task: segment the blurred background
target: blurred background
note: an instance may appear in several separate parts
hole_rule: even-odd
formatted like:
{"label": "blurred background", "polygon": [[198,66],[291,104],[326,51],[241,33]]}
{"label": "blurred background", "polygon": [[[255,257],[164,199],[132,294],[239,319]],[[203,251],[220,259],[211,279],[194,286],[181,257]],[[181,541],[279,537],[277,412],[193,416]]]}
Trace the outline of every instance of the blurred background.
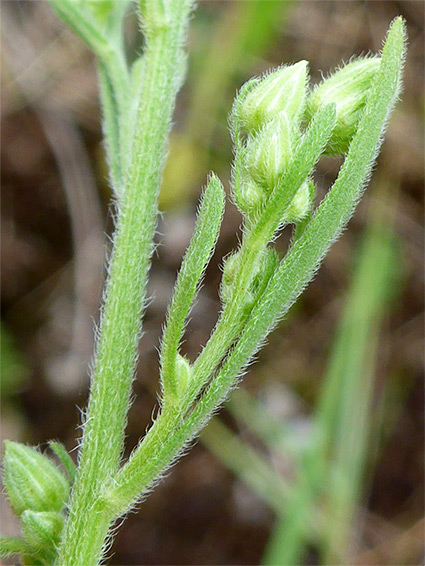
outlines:
{"label": "blurred background", "polygon": [[[179,95],[160,200],[161,214],[153,263],[134,401],[129,418],[127,445],[129,451],[150,424],[158,390],[158,342],[179,263],[192,232],[197,200],[209,170],[215,170],[229,190],[231,147],[226,120],[236,91],[247,79],[279,64],[308,59],[313,83],[351,56],[379,51],[390,21],[399,13],[407,20],[409,43],[403,96],[393,115],[372,181],[346,233],[334,246],[312,284],[271,337],[242,384],[192,448],[142,506],[125,521],[110,552],[110,564],[319,564],[408,565],[424,563],[423,419],[423,242],[424,4],[420,1],[208,1],[199,2],[191,24],[187,81]],[[63,442],[74,457],[81,409],[87,402],[88,366],[93,352],[93,322],[97,320],[104,270],[103,261],[112,227],[109,189],[102,145],[95,63],[82,42],[55,17],[46,1],[5,0],[1,6],[2,156],[2,319],[2,437],[45,447],[49,438]],[[241,217],[229,201],[219,241],[185,337],[184,352],[193,360],[207,339],[217,317],[221,259],[237,246]],[[341,161],[327,158],[319,164],[316,178],[319,202],[335,176]],[[140,45],[135,17],[129,14],[127,32],[130,60]],[[8,535],[18,535],[18,526],[3,501],[2,532]],[[276,243],[283,254],[292,234],[288,227]]]}

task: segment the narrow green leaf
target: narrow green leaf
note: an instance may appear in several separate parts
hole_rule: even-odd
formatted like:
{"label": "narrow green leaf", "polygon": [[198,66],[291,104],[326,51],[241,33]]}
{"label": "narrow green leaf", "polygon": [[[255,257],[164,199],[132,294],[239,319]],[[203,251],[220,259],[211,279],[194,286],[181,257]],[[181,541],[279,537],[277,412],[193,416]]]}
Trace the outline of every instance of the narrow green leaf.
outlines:
{"label": "narrow green leaf", "polygon": [[128,0],[92,2],[78,2],[74,0],[49,0],[51,5],[62,19],[84,40],[97,56],[99,64],[100,95],[103,113],[103,129],[106,142],[106,151],[111,185],[116,196],[121,199],[124,190],[125,178],[125,173],[128,169],[129,161],[123,159],[123,151],[127,149],[123,147],[122,133],[122,125],[127,119],[126,109],[129,104],[129,96],[130,80],[121,31],[123,21],[128,5]]}
{"label": "narrow green leaf", "polygon": [[291,203],[300,186],[305,182],[322,153],[325,146],[332,133],[336,118],[335,104],[329,104],[318,111],[312,120],[297,149],[294,156],[289,165],[287,172],[276,186],[269,201],[268,201],[254,230],[252,238],[260,238],[269,241],[281,224],[284,213]]}
{"label": "narrow green leaf", "polygon": [[[106,152],[109,168],[111,185],[116,197],[121,200],[123,196],[127,173],[131,162],[131,154],[130,149],[133,141],[137,120],[137,111],[140,101],[140,89],[135,93],[131,87],[131,79],[123,47],[116,45],[104,56],[98,58],[99,69],[100,97],[103,114],[103,128],[106,144]],[[128,113],[128,107],[135,107],[135,111],[131,117]],[[132,119],[130,130],[126,125],[129,119]],[[127,140],[129,133],[132,140]]]}
{"label": "narrow green leaf", "polygon": [[225,193],[219,180],[214,174],[210,178],[201,201],[195,231],[185,255],[177,279],[162,339],[161,358],[161,373],[164,401],[169,393],[173,394],[176,390],[175,377],[175,359],[184,330],[185,322],[198,289],[200,281],[212,254],[218,237],[224,209]]}
{"label": "narrow green leaf", "polygon": [[120,125],[119,121],[120,111],[118,102],[113,85],[111,82],[107,69],[103,63],[99,63],[99,70],[100,95],[103,117],[103,132],[105,140],[105,148],[111,186],[117,198],[122,199],[124,188],[124,183],[121,162],[120,131]]}
{"label": "narrow green leaf", "polygon": [[130,80],[131,84],[128,97],[124,101],[124,106],[121,113],[122,114],[120,126],[120,146],[122,170],[127,172],[132,160],[132,155],[134,138],[136,129],[138,108],[139,108],[141,91],[142,91],[145,69],[145,57],[143,56],[135,61],[131,68]]}
{"label": "narrow green leaf", "polygon": [[69,477],[71,484],[74,482],[75,478],[76,466],[74,462],[67,451],[62,443],[55,441],[50,441],[49,446],[52,451],[58,458],[64,467]]}
{"label": "narrow green leaf", "polygon": [[[137,123],[137,112],[140,101],[141,87],[136,92],[132,88],[132,83],[124,52],[120,49],[114,48],[104,57],[99,59],[100,96],[103,113],[103,127],[106,143],[106,150],[110,174],[110,180],[115,194],[120,201],[123,197],[126,180],[132,157],[131,150]],[[129,115],[129,108],[134,108],[133,115]],[[131,128],[125,125],[132,118]]]}
{"label": "narrow green leaf", "polygon": [[90,47],[94,51],[99,55],[103,54],[108,48],[108,43],[102,31],[101,27],[93,15],[86,11],[84,6],[74,0],[48,0],[50,4],[54,9],[62,20],[82,38]]}

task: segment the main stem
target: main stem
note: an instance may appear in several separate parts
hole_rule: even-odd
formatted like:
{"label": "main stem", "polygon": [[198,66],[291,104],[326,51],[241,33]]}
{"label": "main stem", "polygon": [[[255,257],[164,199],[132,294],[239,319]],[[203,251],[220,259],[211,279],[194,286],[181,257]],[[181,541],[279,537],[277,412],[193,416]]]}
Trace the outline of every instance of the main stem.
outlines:
{"label": "main stem", "polygon": [[114,517],[106,508],[99,496],[101,489],[118,471],[123,448],[123,441],[140,332],[147,276],[155,227],[157,208],[157,198],[170,124],[184,56],[182,49],[191,5],[191,0],[172,0],[162,22],[156,17],[149,22],[156,0],[152,0],[146,7],[146,66],[132,160],[118,219],[105,294],[96,359],[91,381],[91,391],[85,422],[77,474],[70,505],[69,516],[58,562],[61,566],[94,565],[101,559],[103,547]]}

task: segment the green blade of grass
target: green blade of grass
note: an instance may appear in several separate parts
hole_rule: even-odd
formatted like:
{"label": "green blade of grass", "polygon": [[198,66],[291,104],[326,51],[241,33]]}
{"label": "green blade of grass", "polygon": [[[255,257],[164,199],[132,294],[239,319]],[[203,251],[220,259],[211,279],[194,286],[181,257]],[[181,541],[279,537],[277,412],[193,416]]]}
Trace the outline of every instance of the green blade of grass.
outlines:
{"label": "green blade of grass", "polygon": [[355,511],[358,505],[369,451],[369,437],[373,415],[372,409],[373,389],[379,332],[388,299],[396,259],[393,245],[394,237],[388,221],[386,227],[380,219],[370,223],[366,233],[344,312],[340,322],[324,381],[324,388],[316,414],[315,423],[314,444],[303,462],[297,487],[285,515],[279,520],[270,540],[263,559],[263,564],[299,564],[304,546],[303,524],[320,494],[324,499],[328,511],[321,539],[323,563],[344,563]]}
{"label": "green blade of grass", "polygon": [[269,412],[266,405],[262,402],[253,398],[244,388],[234,391],[228,403],[227,408],[237,421],[242,423],[271,449],[281,453],[295,465],[300,455],[303,448],[294,439],[294,432],[293,428],[289,422],[283,421]]}
{"label": "green blade of grass", "polygon": [[204,445],[229,469],[256,493],[258,497],[276,512],[280,513],[286,504],[290,488],[288,484],[270,464],[265,461],[263,456],[236,435],[218,418],[214,418],[203,431],[201,438]]}
{"label": "green blade of grass", "polygon": [[[200,440],[220,461],[223,465],[236,475],[239,479],[243,483],[256,494],[259,499],[278,515],[282,514],[287,505],[291,490],[291,485],[273,466],[271,462],[266,460],[264,455],[234,433],[217,417],[210,421],[207,427],[203,430]],[[309,540],[315,540],[317,533],[317,525],[322,524],[320,509],[315,509],[303,526],[303,535]]]}
{"label": "green blade of grass", "polygon": [[375,423],[373,403],[374,391],[374,380],[379,342],[379,333],[388,300],[392,291],[393,273],[397,261],[394,250],[394,238],[390,227],[378,222],[369,227],[357,272],[356,286],[352,290],[346,316],[342,323],[329,367],[329,386],[338,381],[338,375],[346,374],[344,379],[346,386],[341,388],[337,414],[327,404],[326,390],[318,415],[318,422],[328,439],[331,435],[326,429],[337,428],[333,444],[331,468],[326,485],[326,497],[330,515],[326,524],[327,536],[323,536],[323,562],[327,564],[348,560],[350,534],[360,497],[371,446],[370,437],[372,428]]}

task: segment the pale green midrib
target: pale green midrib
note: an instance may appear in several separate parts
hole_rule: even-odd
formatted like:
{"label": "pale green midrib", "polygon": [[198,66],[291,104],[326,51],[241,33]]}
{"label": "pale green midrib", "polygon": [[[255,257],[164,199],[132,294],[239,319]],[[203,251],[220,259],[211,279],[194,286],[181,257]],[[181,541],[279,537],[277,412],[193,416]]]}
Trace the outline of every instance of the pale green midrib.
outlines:
{"label": "pale green midrib", "polygon": [[[138,131],[130,176],[120,214],[111,264],[97,357],[80,461],[60,563],[74,565],[82,562],[95,563],[100,549],[89,538],[93,509],[98,502],[98,493],[101,486],[118,468],[122,450],[123,435],[135,362],[145,291],[145,287],[156,217],[156,199],[164,157],[165,147],[175,95],[174,91],[176,62],[181,46],[190,3],[183,0],[179,3],[174,26],[155,35],[149,42],[150,58],[146,75],[149,79],[143,89]],[[98,543],[102,543],[112,517],[105,518],[98,534]]]}

